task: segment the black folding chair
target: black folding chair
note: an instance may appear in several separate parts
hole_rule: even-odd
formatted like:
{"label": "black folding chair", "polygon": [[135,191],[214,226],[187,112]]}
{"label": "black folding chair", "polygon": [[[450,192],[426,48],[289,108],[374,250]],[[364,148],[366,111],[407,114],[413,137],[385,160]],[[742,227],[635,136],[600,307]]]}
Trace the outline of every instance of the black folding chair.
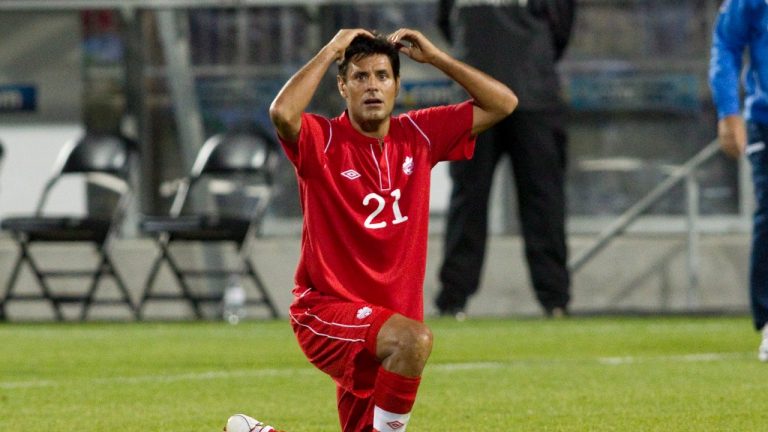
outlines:
{"label": "black folding chair", "polygon": [[[3,144],[4,143],[0,142],[0,168],[2,168],[3,161],[4,157],[4,149]],[[2,318],[2,315],[0,315],[0,318]],[[0,313],[2,312],[1,310]]]}
{"label": "black folding chair", "polygon": [[[6,319],[5,312],[2,301],[2,297],[0,297],[0,321],[4,320]],[[4,156],[4,148],[2,144],[2,142],[0,142],[0,168],[2,168],[2,164]]]}
{"label": "black folding chair", "polygon": [[[135,309],[123,280],[117,272],[110,254],[112,242],[119,229],[132,194],[129,176],[138,154],[136,144],[118,135],[88,134],[67,144],[59,154],[53,174],[46,183],[33,215],[5,218],[0,225],[14,237],[20,250],[0,302],[1,315],[5,316],[7,304],[12,301],[36,301],[45,300],[51,303],[57,320],[64,320],[63,304],[82,303],[80,320],[86,319],[91,306],[95,304],[113,304],[124,305],[135,315]],[[49,215],[44,212],[50,195],[55,195],[62,179],[71,178],[76,175],[81,176],[91,185],[96,185],[111,193],[104,198],[114,195],[114,200],[105,199],[100,203],[104,214],[68,215]],[[98,256],[98,265],[89,269],[43,269],[31,250],[33,245],[57,243],[61,244],[67,242],[85,243],[93,246]],[[63,294],[53,288],[49,280],[59,278],[86,278],[91,279],[83,292]],[[40,288],[40,293],[16,293],[20,271],[26,263]],[[96,298],[103,277],[112,277],[117,287],[119,298]],[[110,206],[103,203],[114,201]]]}
{"label": "black folding chair", "polygon": [[[175,182],[176,191],[168,216],[145,217],[140,224],[141,230],[154,238],[160,252],[151,266],[138,307],[139,318],[149,300],[176,301],[182,300],[189,303],[196,318],[204,318],[202,303],[221,303],[224,299],[223,290],[211,290],[207,293],[195,292],[190,285],[191,279],[227,279],[250,280],[254,289],[246,298],[244,305],[257,305],[266,307],[272,318],[278,317],[278,312],[265,286],[250,257],[261,223],[270,201],[273,190],[273,179],[277,161],[277,155],[272,141],[263,136],[252,134],[219,134],[207,139],[199,152],[189,175]],[[173,243],[180,244],[196,243],[205,245],[230,243],[237,247],[237,268],[212,268],[210,263],[200,270],[185,262],[183,268],[179,263],[179,258],[173,256],[171,251]],[[238,212],[183,213],[189,197],[196,185],[208,184],[208,193],[212,192],[212,182],[219,182],[238,192],[245,198],[244,209]],[[167,264],[179,288],[178,292],[155,292],[154,287],[160,269],[163,263]]]}
{"label": "black folding chair", "polygon": [[3,144],[4,143],[0,142],[0,168],[2,168],[3,161],[4,157],[4,149]]}

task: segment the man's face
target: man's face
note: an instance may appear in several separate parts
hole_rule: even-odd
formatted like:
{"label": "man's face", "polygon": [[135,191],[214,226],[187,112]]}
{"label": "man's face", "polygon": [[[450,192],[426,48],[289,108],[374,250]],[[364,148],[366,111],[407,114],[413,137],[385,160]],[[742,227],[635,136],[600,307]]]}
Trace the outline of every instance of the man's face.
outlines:
{"label": "man's face", "polygon": [[338,87],[342,96],[346,101],[349,114],[352,119],[365,130],[377,129],[383,120],[388,119],[393,110],[395,99],[399,90],[399,79],[395,78],[389,58],[381,53],[350,62],[346,76],[338,78]]}

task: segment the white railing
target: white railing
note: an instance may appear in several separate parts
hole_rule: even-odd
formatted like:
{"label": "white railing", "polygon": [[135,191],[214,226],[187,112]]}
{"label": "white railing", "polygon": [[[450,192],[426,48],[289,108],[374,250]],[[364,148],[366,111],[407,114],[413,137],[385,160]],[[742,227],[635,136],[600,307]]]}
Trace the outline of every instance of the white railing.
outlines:
{"label": "white railing", "polygon": [[571,259],[568,264],[569,270],[573,273],[577,272],[612,241],[628,229],[644,213],[668,194],[673,188],[681,183],[685,184],[686,193],[687,261],[688,281],[687,302],[689,306],[695,306],[696,294],[699,284],[699,261],[698,257],[699,235],[699,186],[696,176],[698,168],[719,153],[719,146],[717,141],[712,141],[707,146],[681,166],[675,168],[668,177],[601,231],[591,245],[582,250]]}

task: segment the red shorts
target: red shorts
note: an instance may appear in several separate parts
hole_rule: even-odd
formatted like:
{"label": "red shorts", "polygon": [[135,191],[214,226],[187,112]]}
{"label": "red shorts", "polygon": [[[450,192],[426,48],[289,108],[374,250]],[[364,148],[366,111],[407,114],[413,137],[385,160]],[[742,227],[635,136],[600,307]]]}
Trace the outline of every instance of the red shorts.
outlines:
{"label": "red shorts", "polygon": [[382,325],[395,313],[389,309],[363,302],[352,302],[321,294],[313,290],[300,287],[293,290],[296,297],[290,308],[291,324],[302,350],[311,363],[334,379],[340,389],[351,393],[358,398],[369,398],[373,392],[373,388],[380,364],[376,356],[376,340]]}

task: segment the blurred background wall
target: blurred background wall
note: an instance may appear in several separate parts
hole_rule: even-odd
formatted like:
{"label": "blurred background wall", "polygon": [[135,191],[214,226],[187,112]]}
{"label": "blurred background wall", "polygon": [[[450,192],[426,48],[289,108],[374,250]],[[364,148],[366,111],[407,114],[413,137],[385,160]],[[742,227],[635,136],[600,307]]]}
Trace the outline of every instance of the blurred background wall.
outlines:
{"label": "blurred background wall", "polygon": [[[186,173],[203,138],[225,130],[271,130],[266,109],[283,83],[342,27],[368,27],[385,33],[404,26],[420,29],[438,45],[460,56],[460,47],[450,47],[440,36],[435,25],[436,1],[211,1],[201,0],[115,1],[101,0],[0,1],[0,106],[0,139],[7,151],[0,173],[0,216],[31,210],[58,151],[65,141],[85,131],[118,131],[139,141],[143,157],[136,181],[140,194],[132,215],[166,213],[170,199],[160,193],[162,183]],[[715,138],[715,115],[706,81],[710,32],[720,0],[579,0],[573,41],[560,67],[569,110],[568,228],[576,247],[582,245]],[[752,204],[745,166],[719,155],[701,167],[695,177],[698,187],[698,230],[716,236],[745,236]],[[461,100],[463,93],[431,68],[405,61],[398,110]],[[687,229],[686,191],[681,184],[650,208],[628,231],[647,239],[667,233],[684,237]],[[264,235],[298,238],[301,215],[291,166],[283,159],[277,194],[264,227]],[[492,226],[495,236],[515,238],[517,230],[513,185],[501,169],[494,190]],[[432,233],[440,234],[450,186],[446,167],[438,165],[433,174]],[[343,107],[330,78],[310,106],[313,111],[335,116]],[[99,191],[73,187],[71,197],[57,209],[79,211],[98,204]],[[124,233],[125,240],[140,238],[130,217]],[[731,273],[746,272],[746,264],[738,261]],[[590,275],[587,283],[591,290],[596,283]],[[238,206],[236,200],[216,204]],[[735,307],[744,308],[746,294]]]}

